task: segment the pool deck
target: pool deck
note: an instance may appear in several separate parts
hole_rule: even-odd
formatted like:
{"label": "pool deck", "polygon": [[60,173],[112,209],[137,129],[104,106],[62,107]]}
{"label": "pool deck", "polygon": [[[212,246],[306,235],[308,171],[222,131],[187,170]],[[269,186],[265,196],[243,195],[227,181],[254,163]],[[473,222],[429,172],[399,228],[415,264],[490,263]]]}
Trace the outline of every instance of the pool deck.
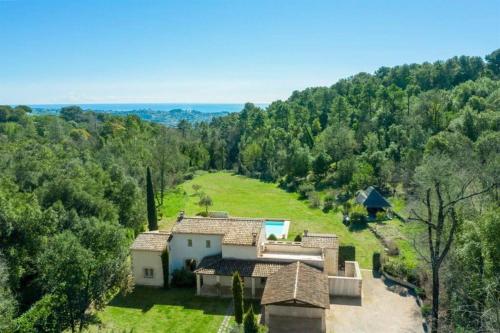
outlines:
{"label": "pool deck", "polygon": [[[290,222],[289,220],[274,218],[266,218],[265,220],[266,224],[268,222],[283,222],[283,229],[281,234],[275,235],[278,239],[287,239],[289,230]],[[267,233],[267,229],[266,231],[266,238],[269,237],[270,234]]]}

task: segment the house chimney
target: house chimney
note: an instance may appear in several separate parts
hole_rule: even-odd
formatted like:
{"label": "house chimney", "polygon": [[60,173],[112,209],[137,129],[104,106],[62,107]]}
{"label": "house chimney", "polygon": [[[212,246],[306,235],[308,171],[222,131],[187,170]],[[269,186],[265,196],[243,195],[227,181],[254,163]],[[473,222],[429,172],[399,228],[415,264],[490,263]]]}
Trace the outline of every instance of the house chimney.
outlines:
{"label": "house chimney", "polygon": [[177,218],[177,222],[180,222],[184,217],[184,212],[182,209],[179,213],[178,217]]}
{"label": "house chimney", "polygon": [[252,245],[255,246],[257,242],[257,233],[252,233]]}
{"label": "house chimney", "polygon": [[306,228],[304,231],[304,236],[308,236],[308,231]]}

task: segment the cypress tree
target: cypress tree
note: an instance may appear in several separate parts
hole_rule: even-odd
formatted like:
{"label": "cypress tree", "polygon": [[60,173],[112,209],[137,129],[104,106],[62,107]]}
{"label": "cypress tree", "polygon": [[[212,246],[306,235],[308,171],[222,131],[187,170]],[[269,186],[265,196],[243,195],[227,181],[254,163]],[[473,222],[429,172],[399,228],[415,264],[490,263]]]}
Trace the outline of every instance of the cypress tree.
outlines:
{"label": "cypress tree", "polygon": [[248,311],[245,315],[244,322],[244,333],[258,333],[259,329],[259,328],[254,315],[253,307],[251,304],[250,307]]}
{"label": "cypress tree", "polygon": [[156,210],[152,180],[150,167],[148,165],[147,170],[146,188],[147,202],[148,227],[150,231],[158,229],[157,220]]}
{"label": "cypress tree", "polygon": [[235,319],[236,323],[240,326],[243,321],[243,289],[242,282],[240,276],[238,272],[233,273],[232,285],[233,299]]}

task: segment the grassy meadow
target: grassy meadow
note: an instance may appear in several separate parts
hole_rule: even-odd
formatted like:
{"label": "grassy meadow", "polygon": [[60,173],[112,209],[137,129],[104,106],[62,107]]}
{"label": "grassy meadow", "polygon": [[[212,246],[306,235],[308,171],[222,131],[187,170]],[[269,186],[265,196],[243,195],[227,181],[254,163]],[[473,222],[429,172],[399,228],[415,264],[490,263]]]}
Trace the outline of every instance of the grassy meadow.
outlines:
{"label": "grassy meadow", "polygon": [[382,250],[380,243],[368,229],[356,231],[350,231],[342,222],[342,216],[340,212],[333,212],[325,213],[320,209],[311,209],[306,200],[299,200],[297,193],[289,193],[281,189],[274,183],[268,183],[227,172],[201,173],[193,179],[182,184],[178,190],[170,192],[165,200],[168,203],[163,210],[163,218],[160,225],[160,229],[168,229],[172,226],[179,211],[184,210],[188,216],[194,215],[205,209],[196,204],[200,201],[193,188],[194,184],[201,185],[201,190],[209,195],[213,201],[213,205],[209,210],[229,212],[230,216],[276,218],[283,218],[291,220],[289,238],[293,239],[297,234],[301,233],[306,229],[312,232],[333,233],[339,236],[341,243],[346,244],[352,244],[356,246],[356,257],[362,268],[371,268],[372,252]]}

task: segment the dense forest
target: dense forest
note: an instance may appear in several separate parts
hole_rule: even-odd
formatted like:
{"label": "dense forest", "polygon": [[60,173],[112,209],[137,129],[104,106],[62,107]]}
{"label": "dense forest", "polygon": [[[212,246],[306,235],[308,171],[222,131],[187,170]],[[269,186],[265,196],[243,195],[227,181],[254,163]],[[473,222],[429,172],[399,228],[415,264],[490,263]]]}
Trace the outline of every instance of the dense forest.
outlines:
{"label": "dense forest", "polygon": [[500,327],[500,218],[498,190],[498,171],[500,167],[500,49],[483,58],[462,56],[443,61],[380,68],[374,74],[362,73],[339,81],[330,87],[311,88],[292,94],[288,100],[274,102],[265,110],[248,103],[241,112],[195,124],[182,120],[175,129],[143,121],[135,116],[120,117],[83,111],[77,107],[62,108],[59,116],[33,116],[27,106],[0,106],[0,288],[0,331],[31,332],[56,332],[66,329],[80,331],[92,321],[92,310],[102,308],[117,291],[130,289],[128,246],[136,234],[146,228],[146,167],[152,167],[157,206],[162,206],[165,191],[193,175],[196,170],[228,169],[244,175],[278,183],[287,191],[301,191],[313,197],[316,191],[329,191],[330,200],[339,205],[358,190],[374,184],[385,193],[402,192],[411,207],[411,223],[423,223],[426,229],[419,251],[431,277],[429,295],[433,300],[434,331],[492,332]]}

